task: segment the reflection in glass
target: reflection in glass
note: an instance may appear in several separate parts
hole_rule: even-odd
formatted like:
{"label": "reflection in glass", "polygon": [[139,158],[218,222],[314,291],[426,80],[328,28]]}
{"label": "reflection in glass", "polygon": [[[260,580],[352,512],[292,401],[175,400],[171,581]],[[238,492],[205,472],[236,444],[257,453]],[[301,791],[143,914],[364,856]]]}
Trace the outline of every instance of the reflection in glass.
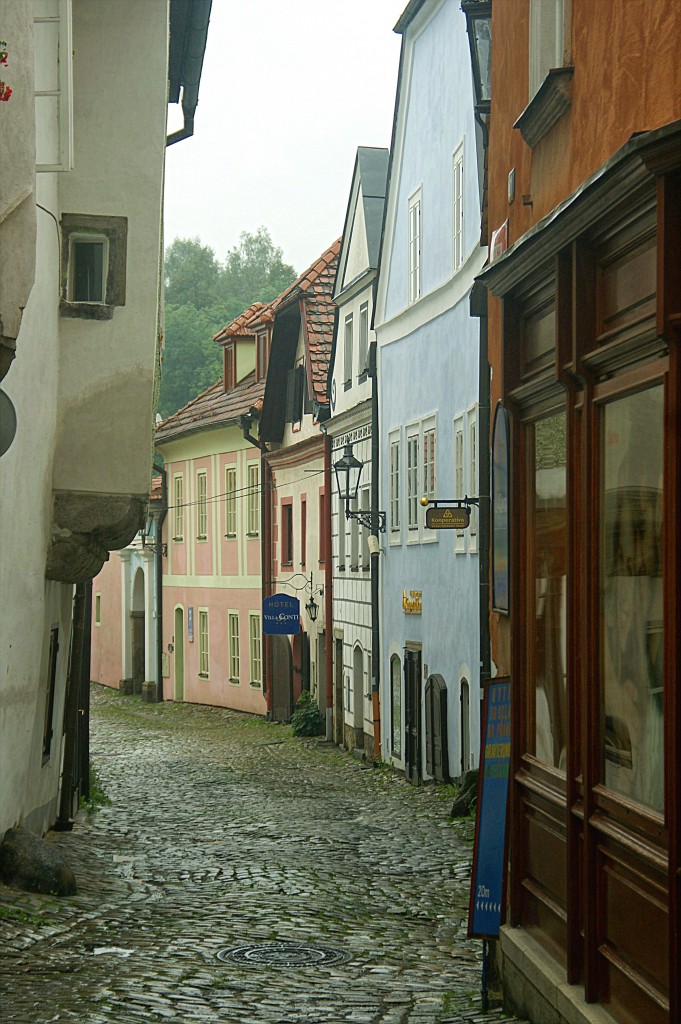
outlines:
{"label": "reflection in glass", "polygon": [[604,709],[604,775],[607,786],[658,811],[663,808],[663,687],[662,664],[663,610],[662,543],[663,433],[663,390],[661,386],[613,402],[605,408],[603,418],[601,485],[601,640]]}
{"label": "reflection in glass", "polygon": [[566,475],[566,414],[562,412],[534,424],[534,507],[532,540],[535,572],[534,674],[535,682],[535,753],[538,759],[565,771],[566,749],[566,578],[567,556]]}

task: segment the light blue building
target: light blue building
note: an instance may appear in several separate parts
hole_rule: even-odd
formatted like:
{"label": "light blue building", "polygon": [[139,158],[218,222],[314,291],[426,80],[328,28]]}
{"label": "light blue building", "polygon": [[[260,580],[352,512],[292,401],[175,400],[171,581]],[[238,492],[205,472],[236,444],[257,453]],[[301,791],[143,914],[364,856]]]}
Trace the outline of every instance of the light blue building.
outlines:
{"label": "light blue building", "polygon": [[473,106],[473,89],[465,17],[454,0],[411,0],[395,28],[403,37],[374,318],[377,341],[380,441],[380,507],[388,513],[381,560],[381,755],[413,780],[458,778],[478,763],[480,675],[480,521],[474,505],[468,529],[428,530],[421,498],[441,500],[479,496],[480,322],[470,317],[470,291],[487,255],[480,245],[481,176]]}

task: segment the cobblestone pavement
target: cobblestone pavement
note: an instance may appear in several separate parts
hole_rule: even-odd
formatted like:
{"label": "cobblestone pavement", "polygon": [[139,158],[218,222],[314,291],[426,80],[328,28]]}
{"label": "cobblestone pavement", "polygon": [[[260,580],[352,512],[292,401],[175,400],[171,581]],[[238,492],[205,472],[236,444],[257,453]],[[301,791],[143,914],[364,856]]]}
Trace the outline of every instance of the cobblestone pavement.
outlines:
{"label": "cobblestone pavement", "polygon": [[[473,828],[471,822],[451,823],[448,804],[434,787],[413,788],[388,770],[365,768],[357,759],[317,740],[295,739],[289,728],[221,709],[174,704],[150,705],[94,685],[92,697],[92,758],[111,803],[89,817],[82,811],[71,833],[50,833],[49,838],[67,857],[78,879],[78,896],[67,898],[26,894],[0,885],[0,1020],[34,1024],[61,1021],[101,1024],[157,1021],[265,1024],[485,1024],[506,1019],[500,1010],[480,1011],[480,942],[465,938]],[[337,963],[241,965],[217,958],[224,949],[264,943],[296,943],[337,951],[347,958]],[[286,960],[292,948],[279,946],[278,958]]]}

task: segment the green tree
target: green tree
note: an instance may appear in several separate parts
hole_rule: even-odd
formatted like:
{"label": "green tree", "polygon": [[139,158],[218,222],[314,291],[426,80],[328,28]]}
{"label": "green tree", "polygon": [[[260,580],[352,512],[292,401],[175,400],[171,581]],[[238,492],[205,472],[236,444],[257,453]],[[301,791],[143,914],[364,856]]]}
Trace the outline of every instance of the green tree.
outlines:
{"label": "green tree", "polygon": [[218,379],[222,372],[222,352],[212,339],[221,328],[230,323],[255,301],[269,302],[277,297],[297,276],[293,267],[283,262],[282,250],[274,245],[266,228],[260,227],[255,234],[241,233],[239,245],[229,251],[223,266],[212,248],[202,245],[199,238],[176,238],[165,252],[165,345],[158,412],[165,419]]}
{"label": "green tree", "polygon": [[201,245],[199,237],[185,239],[176,238],[166,251],[165,260],[165,298],[168,305],[179,305],[191,304],[197,309],[202,309],[215,304],[222,296],[222,281],[223,269],[211,247]]}
{"label": "green tree", "polygon": [[283,253],[281,248],[274,245],[268,230],[262,226],[253,234],[244,231],[240,236],[239,244],[228,251],[225,263],[223,281],[223,297],[238,298],[243,302],[243,309],[255,301],[269,302],[277,297],[297,276],[293,267],[283,262]]}

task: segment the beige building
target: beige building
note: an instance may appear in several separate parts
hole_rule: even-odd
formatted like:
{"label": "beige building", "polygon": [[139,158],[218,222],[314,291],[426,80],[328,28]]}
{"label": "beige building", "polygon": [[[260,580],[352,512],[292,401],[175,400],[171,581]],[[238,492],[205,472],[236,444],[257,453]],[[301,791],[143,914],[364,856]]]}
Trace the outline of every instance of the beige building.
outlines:
{"label": "beige building", "polygon": [[[0,106],[0,136],[13,142],[0,149],[0,376],[4,393],[2,422],[0,588],[3,598],[0,639],[0,832],[20,822],[42,833],[60,815],[68,819],[78,795],[75,750],[64,740],[75,720],[87,630],[74,630],[74,585],[84,584],[98,572],[111,550],[126,546],[142,524],[150,484],[154,401],[161,332],[162,205],[167,99],[178,100],[185,80],[199,82],[203,50],[189,70],[181,46],[190,28],[206,37],[210,0],[187,5],[179,0],[100,0],[96,5],[82,0],[5,0],[2,29],[8,52],[2,76],[14,91]],[[183,89],[184,135],[190,133],[199,88]],[[87,587],[76,588],[77,625],[87,620]],[[169,72],[169,23],[173,30]],[[129,103],[130,96],[144,97],[144,103]]]}

